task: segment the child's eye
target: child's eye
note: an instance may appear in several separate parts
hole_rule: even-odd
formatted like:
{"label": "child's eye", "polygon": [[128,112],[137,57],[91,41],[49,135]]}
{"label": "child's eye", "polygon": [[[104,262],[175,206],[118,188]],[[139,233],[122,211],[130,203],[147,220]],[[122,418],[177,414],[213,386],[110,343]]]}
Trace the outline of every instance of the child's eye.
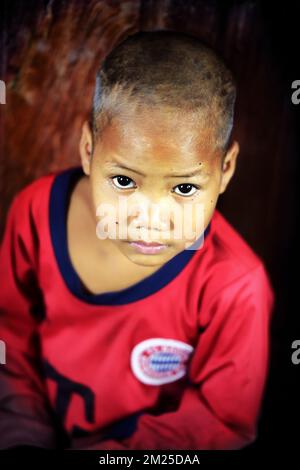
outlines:
{"label": "child's eye", "polygon": [[[174,192],[182,196],[190,196],[194,194],[199,188],[194,185],[190,184],[179,184],[181,185],[177,185],[173,191]],[[176,192],[176,190],[178,187],[180,192]]]}
{"label": "child's eye", "polygon": [[[130,178],[126,176],[122,175],[118,175],[111,178],[113,182],[114,185],[118,188],[122,189],[126,189],[130,188],[135,187],[135,185],[134,181]],[[130,183],[134,184],[132,185],[134,186],[129,186]]]}

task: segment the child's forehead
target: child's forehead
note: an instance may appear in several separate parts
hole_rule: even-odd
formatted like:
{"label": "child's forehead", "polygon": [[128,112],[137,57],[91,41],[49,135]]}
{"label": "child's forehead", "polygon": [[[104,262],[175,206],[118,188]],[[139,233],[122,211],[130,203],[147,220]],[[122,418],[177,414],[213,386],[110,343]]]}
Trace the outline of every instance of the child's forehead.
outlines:
{"label": "child's forehead", "polygon": [[166,110],[148,108],[136,113],[128,112],[114,117],[111,122],[105,129],[101,137],[102,143],[108,153],[126,154],[131,156],[140,155],[144,157],[148,156],[152,158],[156,156],[160,161],[163,155],[165,159],[171,158],[175,162],[178,156],[181,162],[183,158],[187,163],[191,163],[200,159],[207,160],[216,156],[214,132],[213,126],[209,126],[191,113],[169,112]]}

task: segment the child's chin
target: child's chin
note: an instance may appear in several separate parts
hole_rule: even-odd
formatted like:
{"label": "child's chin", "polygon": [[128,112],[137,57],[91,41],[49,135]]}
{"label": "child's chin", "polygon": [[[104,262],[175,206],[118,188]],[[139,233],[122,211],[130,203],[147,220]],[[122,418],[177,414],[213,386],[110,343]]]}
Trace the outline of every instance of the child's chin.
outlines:
{"label": "child's chin", "polygon": [[156,256],[156,260],[152,257],[151,259],[145,257],[138,256],[140,257],[128,257],[135,265],[139,266],[150,267],[161,266],[168,260],[161,260],[163,259],[158,260]]}

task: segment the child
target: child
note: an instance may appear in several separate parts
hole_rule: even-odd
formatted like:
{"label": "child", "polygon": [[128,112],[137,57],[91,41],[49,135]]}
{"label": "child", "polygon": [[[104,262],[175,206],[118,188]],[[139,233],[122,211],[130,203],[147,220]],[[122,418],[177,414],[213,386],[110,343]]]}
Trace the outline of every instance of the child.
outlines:
{"label": "child", "polygon": [[[6,364],[1,366],[0,419],[1,447],[31,446],[48,448],[115,449],[239,449],[254,441],[269,362],[269,330],[274,294],[262,261],[215,207],[220,194],[224,192],[234,173],[239,146],[231,137],[235,92],[232,75],[217,55],[198,40],[181,33],[157,31],[138,33],[127,38],[108,55],[97,75],[91,123],[84,122],[80,143],[81,166],[51,173],[30,184],[15,197],[9,210],[1,252],[0,338],[6,343]],[[183,223],[194,235],[178,234],[176,214],[182,214],[187,206],[190,210]],[[103,223],[105,208],[110,210],[108,224]],[[155,213],[150,221],[148,205]]]}

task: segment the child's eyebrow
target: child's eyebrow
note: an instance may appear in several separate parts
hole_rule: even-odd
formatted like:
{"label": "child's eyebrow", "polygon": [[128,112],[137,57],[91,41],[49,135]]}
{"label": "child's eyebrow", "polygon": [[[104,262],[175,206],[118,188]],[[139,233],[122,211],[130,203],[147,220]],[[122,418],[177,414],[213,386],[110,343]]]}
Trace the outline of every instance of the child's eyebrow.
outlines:
{"label": "child's eyebrow", "polygon": [[[197,168],[196,170],[192,170],[185,174],[179,174],[181,175],[175,174],[165,175],[165,178],[171,177],[176,178],[186,178],[191,177],[196,175],[209,176],[209,173],[205,172],[201,169]],[[130,168],[125,165],[119,163],[111,162],[109,164],[110,166],[118,168],[127,170],[138,174],[142,176],[146,176],[145,174],[137,170]]]}

